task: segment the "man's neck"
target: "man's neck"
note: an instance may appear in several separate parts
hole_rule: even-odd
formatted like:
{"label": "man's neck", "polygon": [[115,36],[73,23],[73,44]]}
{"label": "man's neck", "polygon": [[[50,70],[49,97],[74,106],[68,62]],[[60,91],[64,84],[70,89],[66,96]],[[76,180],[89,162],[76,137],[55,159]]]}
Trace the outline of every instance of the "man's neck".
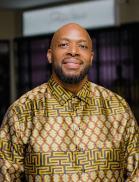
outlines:
{"label": "man's neck", "polygon": [[78,83],[74,84],[70,84],[62,82],[57,76],[53,75],[52,74],[52,78],[61,85],[64,89],[69,91],[76,95],[83,86],[86,81],[87,81],[87,76],[81,81]]}

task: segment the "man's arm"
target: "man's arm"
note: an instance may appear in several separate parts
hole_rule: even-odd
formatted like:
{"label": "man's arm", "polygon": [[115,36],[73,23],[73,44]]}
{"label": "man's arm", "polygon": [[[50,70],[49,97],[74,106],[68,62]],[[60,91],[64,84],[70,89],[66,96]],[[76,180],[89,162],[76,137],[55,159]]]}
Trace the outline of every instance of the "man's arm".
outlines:
{"label": "man's arm", "polygon": [[126,168],[127,174],[127,180],[126,180],[127,182],[130,181],[135,182],[139,182],[139,127],[133,115],[130,110],[130,116],[127,131],[128,140],[127,144],[128,142],[127,149],[127,161],[126,159],[127,163],[126,166],[127,170]]}
{"label": "man's arm", "polygon": [[23,161],[24,159],[24,147],[21,136],[20,129],[19,121],[17,116],[14,110],[13,109],[9,109],[6,114],[3,121],[0,131],[0,181],[3,182],[7,182],[20,181],[21,179],[21,177],[24,171]]}

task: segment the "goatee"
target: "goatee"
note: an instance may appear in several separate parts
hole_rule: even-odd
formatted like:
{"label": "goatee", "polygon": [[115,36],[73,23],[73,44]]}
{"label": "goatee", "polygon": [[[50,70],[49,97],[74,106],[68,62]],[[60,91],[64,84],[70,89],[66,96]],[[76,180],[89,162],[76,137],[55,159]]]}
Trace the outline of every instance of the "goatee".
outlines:
{"label": "goatee", "polygon": [[91,66],[89,65],[84,68],[84,71],[83,69],[79,75],[67,75],[63,72],[61,67],[53,65],[53,70],[58,77],[61,81],[67,84],[76,84],[83,80],[88,73]]}

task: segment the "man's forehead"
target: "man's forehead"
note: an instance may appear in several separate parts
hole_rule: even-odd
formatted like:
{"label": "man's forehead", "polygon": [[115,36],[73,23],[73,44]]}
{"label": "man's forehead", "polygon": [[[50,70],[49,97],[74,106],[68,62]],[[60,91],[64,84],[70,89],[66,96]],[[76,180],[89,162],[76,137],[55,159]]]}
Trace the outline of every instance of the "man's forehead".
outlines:
{"label": "man's forehead", "polygon": [[55,34],[55,38],[58,39],[70,39],[79,40],[80,39],[81,40],[88,41],[90,38],[86,31],[81,30],[83,29],[78,29],[72,28],[74,29],[62,29],[58,32]]}

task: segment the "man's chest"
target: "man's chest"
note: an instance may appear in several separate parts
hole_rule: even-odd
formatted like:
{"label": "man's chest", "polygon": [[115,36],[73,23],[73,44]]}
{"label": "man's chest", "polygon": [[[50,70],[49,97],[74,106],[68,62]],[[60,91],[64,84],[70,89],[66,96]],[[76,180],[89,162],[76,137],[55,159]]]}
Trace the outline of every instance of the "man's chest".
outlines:
{"label": "man's chest", "polygon": [[116,170],[120,170],[123,165],[123,158],[124,152],[122,148],[124,126],[119,128],[118,124],[114,122],[106,122],[104,115],[97,117],[99,116],[65,117],[38,117],[34,118],[34,124],[32,129],[32,133],[28,142],[26,150],[25,163],[25,168],[28,174],[47,174],[51,175],[56,174],[62,174],[89,173],[93,171]]}

